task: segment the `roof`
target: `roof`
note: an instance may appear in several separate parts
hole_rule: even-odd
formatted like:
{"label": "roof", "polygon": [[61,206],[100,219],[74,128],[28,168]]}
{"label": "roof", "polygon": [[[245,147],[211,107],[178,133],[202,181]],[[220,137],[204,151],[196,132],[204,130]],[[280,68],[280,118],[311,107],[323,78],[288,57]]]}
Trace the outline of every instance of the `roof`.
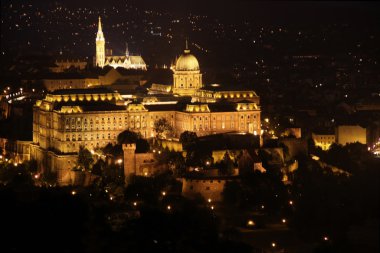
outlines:
{"label": "roof", "polygon": [[190,50],[185,50],[183,54],[180,56],[176,62],[175,70],[178,71],[194,71],[199,70],[199,65],[198,61],[194,55],[190,54]]}
{"label": "roof", "polygon": [[58,95],[75,94],[95,94],[112,93],[116,93],[116,92],[104,87],[98,87],[100,88],[82,89],[59,89],[52,92],[50,94],[54,95]]}
{"label": "roof", "polygon": [[72,102],[56,103],[54,106],[54,110],[59,110],[64,106],[77,106],[81,107],[84,111],[122,111],[126,110],[126,106],[119,106],[111,103],[105,102],[96,102],[90,101],[92,102],[82,101],[83,102],[75,101],[77,102]]}
{"label": "roof", "polygon": [[87,73],[69,72],[64,72],[60,73],[47,73],[40,78],[43,79],[79,79],[94,78],[98,78],[98,76],[96,74],[92,73]]}
{"label": "roof", "polygon": [[250,91],[254,92],[255,91],[251,88],[250,87],[234,86],[229,85],[229,86],[222,85],[214,86],[211,85],[204,87],[200,90],[213,91],[221,91],[219,92],[226,91],[233,91],[237,92],[244,91]]}

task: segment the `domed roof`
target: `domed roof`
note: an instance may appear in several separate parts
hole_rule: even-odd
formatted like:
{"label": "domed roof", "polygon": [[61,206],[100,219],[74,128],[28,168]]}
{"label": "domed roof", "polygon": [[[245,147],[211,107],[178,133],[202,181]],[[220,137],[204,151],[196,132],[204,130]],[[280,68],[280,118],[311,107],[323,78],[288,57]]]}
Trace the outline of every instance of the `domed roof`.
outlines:
{"label": "domed roof", "polygon": [[190,50],[186,49],[182,55],[180,56],[176,62],[175,70],[178,71],[195,71],[199,70],[199,65],[198,61],[194,55],[190,54]]}

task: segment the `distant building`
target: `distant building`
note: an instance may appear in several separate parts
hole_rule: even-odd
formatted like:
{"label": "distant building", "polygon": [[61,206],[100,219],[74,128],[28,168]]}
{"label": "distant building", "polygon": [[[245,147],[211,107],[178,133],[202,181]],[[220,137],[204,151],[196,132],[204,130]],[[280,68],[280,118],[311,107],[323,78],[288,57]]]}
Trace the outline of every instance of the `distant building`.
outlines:
{"label": "distant building", "polygon": [[114,68],[122,67],[128,69],[135,69],[146,70],[147,68],[145,63],[142,57],[138,55],[137,56],[133,56],[129,54],[129,50],[127,45],[125,55],[117,56],[110,55],[106,55],[106,52],[110,52],[105,49],[105,38],[103,33],[102,28],[101,18],[99,16],[98,30],[96,40],[96,48],[95,65],[102,68],[106,66],[110,66]]}
{"label": "distant building", "polygon": [[75,73],[54,73],[56,74],[51,74],[41,80],[45,88],[50,92],[61,89],[84,89],[99,86],[100,84],[99,78],[95,75],[90,75]]}
{"label": "distant building", "polygon": [[366,128],[364,128],[358,125],[342,125],[336,127],[336,140],[338,144],[345,145],[349,143],[353,143],[358,142],[363,144],[367,144],[367,132]]}
{"label": "distant building", "polygon": [[78,59],[67,59],[65,60],[56,60],[54,64],[54,66],[49,67],[49,69],[51,72],[58,73],[65,72],[66,70],[74,68],[74,69],[83,70],[87,67],[87,61],[85,61]]}
{"label": "distant building", "polygon": [[323,150],[328,150],[332,144],[336,142],[336,138],[334,133],[312,133],[312,138],[315,144],[315,146],[319,147]]}

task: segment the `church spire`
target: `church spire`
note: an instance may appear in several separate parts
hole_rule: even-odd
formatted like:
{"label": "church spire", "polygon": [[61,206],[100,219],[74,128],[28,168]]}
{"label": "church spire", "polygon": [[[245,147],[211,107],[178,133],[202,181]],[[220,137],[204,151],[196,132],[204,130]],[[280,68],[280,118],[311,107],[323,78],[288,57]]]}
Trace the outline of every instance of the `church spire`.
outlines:
{"label": "church spire", "polygon": [[96,66],[102,67],[103,69],[105,62],[105,39],[103,34],[101,20],[100,16],[99,15],[98,30],[96,38]]}
{"label": "church spire", "polygon": [[98,32],[102,32],[102,26],[101,22],[101,18],[99,15],[98,20],[99,20],[98,23]]}
{"label": "church spire", "polygon": [[99,15],[98,28],[97,36],[96,40],[98,41],[103,40],[103,41],[105,40],[104,37],[102,29],[101,17]]}

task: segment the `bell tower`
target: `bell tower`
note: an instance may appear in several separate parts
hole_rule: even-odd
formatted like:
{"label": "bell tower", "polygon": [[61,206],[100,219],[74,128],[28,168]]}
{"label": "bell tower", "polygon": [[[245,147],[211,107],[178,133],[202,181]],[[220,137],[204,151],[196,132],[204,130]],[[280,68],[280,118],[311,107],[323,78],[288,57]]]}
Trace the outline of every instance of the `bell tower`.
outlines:
{"label": "bell tower", "polygon": [[103,68],[105,63],[105,40],[102,29],[101,19],[99,16],[98,30],[96,40],[96,66]]}

